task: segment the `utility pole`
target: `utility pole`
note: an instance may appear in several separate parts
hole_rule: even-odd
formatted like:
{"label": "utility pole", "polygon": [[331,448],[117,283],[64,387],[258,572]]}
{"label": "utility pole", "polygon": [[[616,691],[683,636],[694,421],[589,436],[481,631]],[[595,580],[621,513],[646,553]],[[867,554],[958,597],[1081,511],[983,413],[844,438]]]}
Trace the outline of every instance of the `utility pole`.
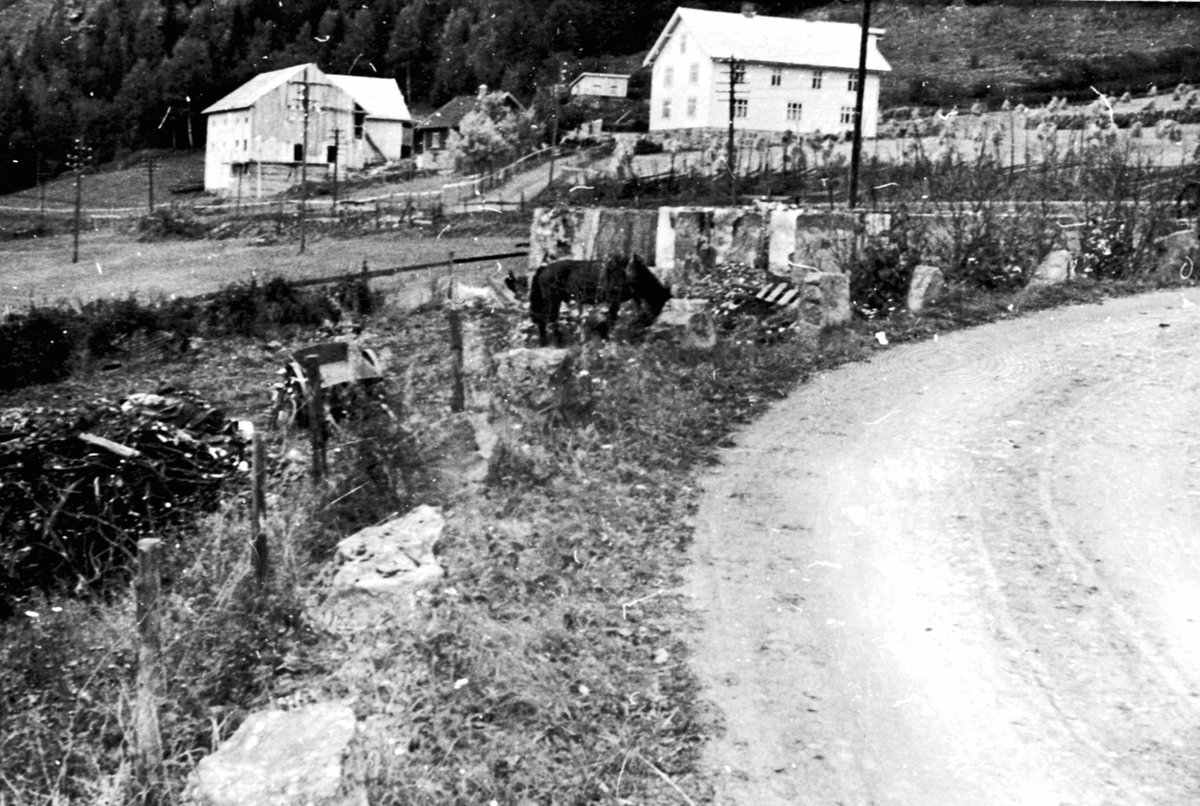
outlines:
{"label": "utility pole", "polygon": [[148,187],[148,211],[152,214],[154,210],[154,165],[155,161],[153,157],[149,157],[147,161]]}
{"label": "utility pole", "polygon": [[307,67],[303,74],[303,131],[301,161],[301,196],[299,214],[300,238],[300,244],[299,251],[301,255],[305,252],[306,219],[307,179],[309,106],[310,106],[309,85],[307,78]]}
{"label": "utility pole", "polygon": [[737,85],[745,80],[745,63],[731,56],[729,60],[729,91],[727,158],[727,168],[729,175],[730,206],[737,206],[737,191],[735,170],[736,166],[735,127],[735,120],[737,109]]}
{"label": "utility pole", "polygon": [[862,130],[866,73],[866,63],[869,39],[871,0],[863,0],[864,4],[862,20],[856,92],[856,98],[851,166],[849,208],[853,209],[857,206],[858,196],[858,182],[861,163]]}
{"label": "utility pole", "polygon": [[563,79],[563,71],[560,65],[556,83],[552,86],[553,102],[553,112],[549,172],[547,190],[551,189],[553,185],[557,147],[560,110],[560,86]]}
{"label": "utility pole", "polygon": [[84,146],[81,139],[77,138],[71,153],[71,165],[75,174],[75,203],[73,229],[73,253],[72,262],[77,264],[79,257],[79,246],[82,200],[82,176],[84,167],[89,158],[91,149]]}
{"label": "utility pole", "polygon": [[340,156],[340,129],[336,128],[333,131],[334,141],[332,162],[333,166],[332,211],[336,220],[338,197],[338,164]]}

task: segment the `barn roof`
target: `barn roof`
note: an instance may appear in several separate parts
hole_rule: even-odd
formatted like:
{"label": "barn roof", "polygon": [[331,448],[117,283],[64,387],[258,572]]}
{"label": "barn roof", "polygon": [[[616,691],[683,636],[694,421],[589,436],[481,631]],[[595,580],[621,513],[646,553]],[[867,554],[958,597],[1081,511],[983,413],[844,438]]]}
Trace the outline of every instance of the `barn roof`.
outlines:
{"label": "barn roof", "polygon": [[312,80],[325,79],[345,92],[372,118],[390,120],[411,121],[411,116],[395,79],[325,74],[311,62],[256,75],[240,87],[202,111],[205,114],[251,108],[260,98],[292,79],[307,69],[311,71]]}
{"label": "barn roof", "polygon": [[411,116],[398,85],[394,79],[341,75],[327,75],[329,81],[343,90],[372,118],[378,119],[410,121]]}
{"label": "barn roof", "polygon": [[[807,20],[681,8],[677,8],[645,59],[644,66],[652,65],[675,32],[681,27],[689,33],[701,52],[710,58],[723,60],[733,58],[756,62],[852,70],[857,68],[861,29],[858,24]],[[868,49],[867,70],[877,72],[890,71],[891,67],[879,51],[876,43],[883,30],[871,29],[873,35]]]}
{"label": "barn roof", "polygon": [[256,75],[237,89],[203,110],[204,114],[250,108],[262,97],[291,79],[306,68],[316,66],[302,64]]}

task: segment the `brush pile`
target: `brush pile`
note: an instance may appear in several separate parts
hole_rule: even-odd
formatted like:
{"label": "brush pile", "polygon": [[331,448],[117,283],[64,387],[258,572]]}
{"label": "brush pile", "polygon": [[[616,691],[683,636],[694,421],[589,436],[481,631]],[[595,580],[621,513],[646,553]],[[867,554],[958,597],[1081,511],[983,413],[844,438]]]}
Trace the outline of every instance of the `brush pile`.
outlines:
{"label": "brush pile", "polygon": [[118,402],[100,400],[82,407],[59,410],[45,408],[0,410],[0,620],[10,613],[16,601],[34,590],[70,589],[80,593],[99,589],[131,561],[139,538],[159,537],[187,523],[193,515],[216,504],[223,482],[243,467],[243,440],[234,421],[193,394],[165,389],[159,394],[136,394]]}

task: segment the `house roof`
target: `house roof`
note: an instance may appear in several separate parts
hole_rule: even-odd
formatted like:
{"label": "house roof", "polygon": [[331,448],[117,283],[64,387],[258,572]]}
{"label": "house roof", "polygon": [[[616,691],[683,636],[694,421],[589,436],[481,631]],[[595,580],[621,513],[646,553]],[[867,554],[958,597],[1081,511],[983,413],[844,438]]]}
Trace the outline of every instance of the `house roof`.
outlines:
{"label": "house roof", "polygon": [[[682,27],[690,34],[701,52],[713,59],[737,58],[755,62],[799,65],[852,70],[857,68],[862,28],[858,24],[819,21],[677,8],[645,59],[644,66],[652,65],[675,32]],[[867,69],[874,72],[890,71],[891,67],[877,48],[877,39],[884,31],[871,28],[872,37],[868,48]]]}
{"label": "house roof", "polygon": [[202,114],[245,109],[253,106],[260,98],[292,78],[306,68],[316,66],[309,64],[302,64],[256,75],[237,89],[203,110]]}
{"label": "house roof", "polygon": [[411,121],[411,116],[398,85],[394,79],[340,75],[327,75],[329,81],[344,90],[371,118],[391,120]]}
{"label": "house roof", "polygon": [[574,86],[586,78],[592,78],[596,77],[608,79],[618,79],[629,80],[630,74],[603,73],[591,72],[583,72],[571,82],[570,87]]}
{"label": "house roof", "polygon": [[238,110],[250,108],[262,97],[308,69],[344,91],[372,118],[390,120],[411,120],[411,116],[397,84],[393,79],[325,74],[313,63],[297,65],[256,75],[240,87],[203,110],[203,114]]}
{"label": "house roof", "polygon": [[[479,95],[463,95],[454,98],[420,122],[418,128],[426,129],[457,128],[465,116],[476,109],[479,101]],[[512,108],[519,109],[523,107],[510,93],[504,92],[504,102]]]}

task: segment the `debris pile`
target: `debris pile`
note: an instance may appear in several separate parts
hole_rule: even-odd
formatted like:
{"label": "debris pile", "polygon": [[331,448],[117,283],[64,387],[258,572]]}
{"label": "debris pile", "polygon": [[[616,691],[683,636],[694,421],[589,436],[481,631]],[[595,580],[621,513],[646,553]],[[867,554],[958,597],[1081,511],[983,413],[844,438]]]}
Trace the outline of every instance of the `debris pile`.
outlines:
{"label": "debris pile", "polygon": [[167,389],[157,394],[134,394],[119,402],[100,400],[83,407],[64,409],[10,409],[0,411],[0,619],[24,593],[66,586],[78,592],[100,588],[106,576],[128,564],[138,539],[163,533],[184,523],[196,513],[216,505],[224,479],[243,468],[244,441],[235,422],[194,394]]}
{"label": "debris pile", "polygon": [[717,266],[689,280],[689,296],[709,300],[716,326],[724,331],[747,323],[747,316],[756,321],[756,340],[773,341],[785,335],[798,321],[798,293],[790,293],[786,288],[794,286],[787,278],[778,277],[762,269],[738,263]]}

